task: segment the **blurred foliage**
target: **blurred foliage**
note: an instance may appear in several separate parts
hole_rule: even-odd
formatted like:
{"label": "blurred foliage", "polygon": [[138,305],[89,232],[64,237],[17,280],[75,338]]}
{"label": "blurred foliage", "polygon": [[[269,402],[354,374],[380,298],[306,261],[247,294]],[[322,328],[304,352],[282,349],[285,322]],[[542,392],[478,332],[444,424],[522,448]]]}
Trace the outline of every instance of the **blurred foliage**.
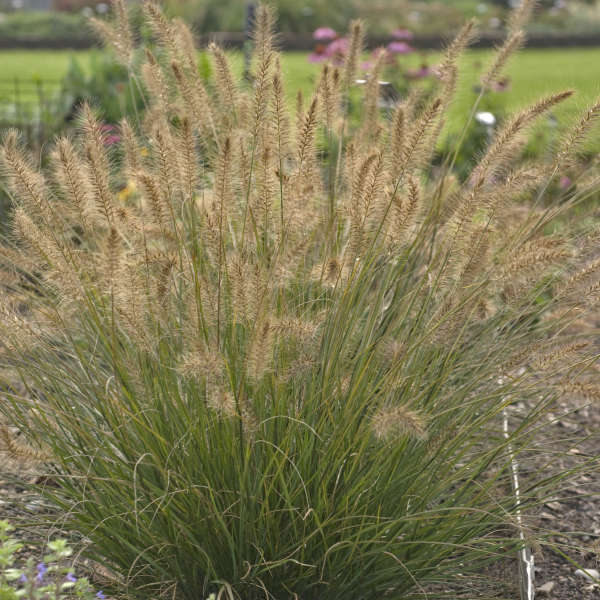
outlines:
{"label": "blurred foliage", "polygon": [[[277,9],[279,29],[284,32],[301,33],[311,32],[318,27],[325,25],[344,32],[350,19],[363,18],[368,24],[370,33],[388,33],[395,27],[401,25],[409,25],[418,31],[430,31],[432,22],[439,29],[458,28],[464,21],[464,11],[447,3],[419,3],[415,9],[415,3],[404,0],[374,0],[368,3],[361,0],[332,0],[325,2],[318,0],[307,0],[300,2],[293,0],[274,0],[273,4]],[[172,15],[181,17],[194,24],[196,30],[201,32],[218,31],[241,31],[246,23],[247,5],[250,3],[237,0],[169,0],[166,4],[168,12]]]}
{"label": "blurred foliage", "polygon": [[[507,0],[373,0],[369,2],[362,0],[302,0],[272,0],[278,14],[279,31],[293,33],[310,33],[320,26],[329,26],[340,32],[345,31],[350,20],[360,17],[366,21],[370,34],[381,35],[389,34],[395,27],[405,27],[421,35],[442,35],[450,38],[453,31],[458,30],[466,18],[477,17],[483,31],[493,31],[501,29],[505,20]],[[88,26],[86,13],[93,11],[100,3],[96,0],[56,0],[56,12],[13,12],[0,15],[0,38],[5,46],[22,45],[31,39],[53,45],[86,45],[93,34]],[[242,0],[164,0],[166,13],[185,19],[199,33],[219,31],[244,31],[247,21],[247,6],[252,3]],[[596,0],[572,0],[558,4],[553,0],[541,2],[530,30],[539,34],[570,31],[575,34],[600,31],[600,3]],[[133,4],[132,21],[137,29],[141,22],[138,6]]]}
{"label": "blurred foliage", "polygon": [[[343,30],[347,27],[348,20],[357,15],[360,11],[361,2],[357,0],[332,0],[325,2],[318,0],[307,0],[300,2],[293,0],[275,0],[272,4],[277,8],[278,20],[278,27],[281,31],[292,32],[311,32],[317,27],[324,24]],[[169,0],[166,4],[167,11],[172,15],[182,17],[194,24],[196,30],[203,32],[214,31],[241,31],[246,24],[247,7],[249,3],[237,0]]]}
{"label": "blurred foliage", "polygon": [[135,112],[143,109],[143,101],[139,88],[129,82],[127,70],[124,66],[115,61],[111,54],[105,52],[95,51],[90,58],[90,65],[88,69],[84,69],[76,58],[72,58],[69,69],[63,81],[60,102],[67,121],[71,120],[78,106],[85,100],[98,109],[104,120],[109,123],[117,123],[123,116],[135,114]]}
{"label": "blurred foliage", "polygon": [[0,37],[4,47],[10,47],[11,44],[22,45],[28,42],[41,40],[51,46],[56,45],[72,44],[76,46],[89,44],[90,39],[94,37],[86,17],[81,14],[75,14],[55,12],[32,12],[16,12],[4,15],[0,20]]}
{"label": "blurred foliage", "polygon": [[[505,97],[500,93],[490,91],[483,95],[479,103],[477,114],[488,113],[494,116],[495,125],[487,125],[475,115],[471,120],[465,123],[465,128],[451,133],[444,141],[443,146],[438,150],[437,159],[438,165],[449,160],[454,162],[454,169],[461,182],[465,179],[471,171],[475,163],[482,154],[497,128],[505,119],[507,114]],[[479,87],[474,87],[471,93],[473,106],[479,94]]]}
{"label": "blurred foliage", "polygon": [[[318,27],[326,25],[343,32],[349,20],[359,17],[365,19],[372,34],[385,34],[399,26],[409,27],[417,33],[428,35],[447,35],[461,26],[465,18],[478,17],[484,30],[494,30],[502,27],[510,0],[371,0],[332,0],[325,2],[318,0],[272,0],[279,16],[278,25],[280,31],[297,33],[311,32]],[[246,8],[249,3],[238,0],[167,0],[166,7],[171,15],[182,17],[194,25],[198,32],[243,30],[246,19]],[[575,32],[592,29],[600,31],[600,8],[597,0],[573,0],[561,3],[554,0],[543,0],[539,5],[533,29],[541,32],[570,29]]]}
{"label": "blurred foliage", "polygon": [[99,5],[106,5],[107,3],[102,0],[54,0],[54,7],[56,10],[73,12],[80,11],[84,9],[95,8]]}

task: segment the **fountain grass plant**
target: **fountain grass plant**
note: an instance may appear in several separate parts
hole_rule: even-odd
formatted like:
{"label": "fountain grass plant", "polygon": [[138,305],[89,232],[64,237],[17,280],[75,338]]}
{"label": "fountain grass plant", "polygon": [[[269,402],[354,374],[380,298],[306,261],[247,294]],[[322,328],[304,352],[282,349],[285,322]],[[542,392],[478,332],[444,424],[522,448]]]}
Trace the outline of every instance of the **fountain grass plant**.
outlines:
{"label": "fountain grass plant", "polygon": [[[568,323],[593,307],[598,297],[598,264],[577,259],[599,239],[597,231],[581,241],[544,233],[593,187],[591,180],[562,203],[546,199],[545,190],[593,124],[600,108],[596,104],[563,140],[554,163],[513,164],[530,125],[572,92],[558,92],[507,120],[462,186],[446,170],[436,175],[429,165],[456,82],[458,57],[474,33],[470,22],[448,48],[439,70],[439,91],[424,102],[410,96],[386,119],[379,113],[377,80],[365,85],[362,122],[352,128],[344,114],[362,47],[362,23],[353,23],[345,65],[324,67],[313,99],[298,99],[295,114],[289,115],[273,34],[273,12],[262,6],[257,13],[253,86],[233,80],[225,52],[212,45],[214,80],[205,83],[198,75],[193,39],[183,23],[169,21],[149,2],[144,13],[158,43],[131,82],[145,89],[148,107],[141,122],[121,122],[121,144],[107,146],[99,119],[90,106],[83,107],[79,137],[57,139],[49,172],[38,172],[13,131],[5,134],[1,158],[14,201],[13,234],[3,247],[2,364],[22,377],[27,393],[10,392],[3,410],[26,435],[29,446],[6,439],[11,452],[45,461],[57,485],[44,491],[63,516],[64,526],[89,540],[88,555],[113,574],[113,592],[142,597],[198,598],[371,600],[377,598],[448,597],[447,582],[470,589],[471,575],[517,552],[524,544],[517,518],[556,494],[569,473],[558,468],[538,435],[558,394],[579,385],[597,395],[582,369],[592,360],[583,340],[569,335]],[[130,65],[134,48],[123,0],[115,1],[116,23],[98,25],[125,65]],[[483,81],[488,86],[521,40],[522,15],[516,14],[513,31]],[[511,462],[516,455],[536,466],[524,480],[518,503],[511,488]],[[509,436],[503,435],[502,412],[518,401],[526,408],[511,416]],[[543,541],[543,533],[527,529],[527,541]]]}

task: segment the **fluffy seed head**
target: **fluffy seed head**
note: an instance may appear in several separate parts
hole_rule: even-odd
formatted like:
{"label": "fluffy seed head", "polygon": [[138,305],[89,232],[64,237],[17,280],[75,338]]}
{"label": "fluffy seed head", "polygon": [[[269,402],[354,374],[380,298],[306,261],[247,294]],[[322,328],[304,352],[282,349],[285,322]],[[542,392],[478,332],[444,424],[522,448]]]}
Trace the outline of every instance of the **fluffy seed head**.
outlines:
{"label": "fluffy seed head", "polygon": [[422,439],[426,436],[426,420],[422,414],[415,410],[401,405],[394,406],[388,405],[380,408],[373,414],[371,423],[372,429],[376,437],[383,441],[387,441],[405,436],[409,438]]}

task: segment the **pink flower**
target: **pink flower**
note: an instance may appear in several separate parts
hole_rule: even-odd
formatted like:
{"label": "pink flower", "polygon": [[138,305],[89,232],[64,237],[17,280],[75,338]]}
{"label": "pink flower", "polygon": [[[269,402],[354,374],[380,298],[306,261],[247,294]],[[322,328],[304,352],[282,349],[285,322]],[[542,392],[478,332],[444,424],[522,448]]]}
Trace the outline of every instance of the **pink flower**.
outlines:
{"label": "pink flower", "polygon": [[326,57],[331,60],[333,64],[339,65],[342,64],[345,57],[348,51],[349,47],[349,41],[345,38],[337,38],[328,44],[325,50]]}
{"label": "pink flower", "polygon": [[567,176],[562,176],[559,181],[559,185],[561,189],[565,190],[569,189],[572,185],[572,180]]}
{"label": "pink flower", "polygon": [[413,52],[413,48],[405,42],[401,41],[394,41],[387,45],[388,51],[395,54],[408,54]]}
{"label": "pink flower", "polygon": [[400,28],[398,29],[397,29],[392,32],[392,36],[397,40],[405,40],[405,41],[413,39],[414,35],[410,30]]}
{"label": "pink flower", "polygon": [[335,65],[342,65],[349,48],[349,41],[345,38],[336,38],[326,45],[322,44],[317,44],[316,48],[308,57],[309,62],[317,63],[329,60]]}
{"label": "pink flower", "polygon": [[114,125],[108,124],[103,124],[99,127],[102,133],[104,144],[107,147],[115,144],[120,142],[121,138],[118,133],[118,129]]}
{"label": "pink flower", "polygon": [[390,53],[387,49],[382,47],[378,47],[373,50],[371,54],[371,59],[360,64],[362,69],[367,71],[373,68],[380,56],[382,57],[383,64],[394,64],[396,59],[394,55]]}
{"label": "pink flower", "polygon": [[313,34],[313,39],[320,41],[326,41],[336,39],[337,35],[336,31],[331,28],[327,27],[320,27],[315,30]]}
{"label": "pink flower", "polygon": [[319,63],[323,62],[327,60],[327,56],[325,54],[316,52],[313,52],[308,55],[308,61],[311,63]]}

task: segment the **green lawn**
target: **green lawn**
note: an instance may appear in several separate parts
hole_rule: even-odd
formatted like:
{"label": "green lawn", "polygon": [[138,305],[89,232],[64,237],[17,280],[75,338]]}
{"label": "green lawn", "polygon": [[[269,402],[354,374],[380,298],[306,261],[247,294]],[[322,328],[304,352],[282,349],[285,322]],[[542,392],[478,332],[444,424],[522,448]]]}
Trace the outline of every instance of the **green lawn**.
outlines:
{"label": "green lawn", "polygon": [[[576,92],[574,96],[556,108],[553,115],[557,122],[557,130],[565,130],[600,94],[600,48],[575,48],[568,49],[524,50],[509,61],[506,73],[510,78],[510,86],[506,91],[492,95],[491,101],[502,105],[509,114],[536,101],[543,95],[571,88]],[[476,95],[473,89],[478,83],[481,73],[491,58],[492,50],[470,50],[465,56],[462,62],[457,96],[451,110],[446,131],[456,133],[462,129],[473,105]],[[299,88],[306,94],[311,94],[321,66],[308,63],[305,53],[286,53],[282,59],[288,92],[291,100]],[[408,67],[413,68],[418,66],[424,61],[433,66],[439,59],[439,53],[431,53],[410,55],[404,59]],[[600,150],[600,139],[590,140],[590,149]],[[486,109],[485,103],[481,108]]]}
{"label": "green lawn", "polygon": [[[561,125],[565,123],[600,94],[600,48],[574,49],[527,50],[514,57],[508,67],[507,72],[511,79],[511,87],[501,94],[509,110],[516,110],[534,101],[542,95],[555,91],[571,88],[577,92],[575,96],[556,110],[555,115]],[[90,51],[67,51],[19,50],[15,51],[0,51],[0,97],[3,90],[14,91],[14,79],[18,78],[23,84],[22,94],[28,93],[36,79],[58,81],[66,73],[71,55],[78,58],[84,68],[89,68]],[[472,50],[463,59],[463,70],[457,98],[452,111],[452,122],[460,122],[468,112],[474,97],[471,90],[478,80],[478,74],[490,55],[489,50]],[[321,66],[308,63],[306,53],[286,53],[283,57],[283,65],[288,93],[291,100],[298,89],[310,95]],[[405,58],[408,65],[415,66],[425,59],[429,64],[435,64],[437,56],[434,52],[427,55],[416,54]],[[241,69],[241,56],[235,53],[234,58],[237,67]]]}
{"label": "green lawn", "polygon": [[[575,96],[556,109],[555,116],[560,124],[567,123],[596,98],[600,97],[600,48],[576,49],[525,50],[511,60],[506,71],[511,80],[509,89],[500,93],[509,111],[518,110],[539,99],[542,95],[571,88],[576,92]],[[491,55],[490,50],[473,50],[467,53],[463,61],[458,93],[451,114],[451,120],[460,122],[468,115],[474,99],[473,87],[477,84],[483,66],[487,64]],[[321,67],[307,63],[306,54],[290,53],[284,56],[283,64],[289,90],[302,89],[306,94],[310,92]],[[433,66],[438,57],[434,52],[427,55],[414,55],[407,58],[407,63],[412,67],[416,66],[424,59]]]}
{"label": "green lawn", "polygon": [[46,80],[58,80],[62,78],[68,69],[70,57],[81,58],[86,65],[91,51],[55,50],[0,50],[0,79],[13,79],[17,77],[24,80],[39,78]]}
{"label": "green lawn", "polygon": [[40,81],[43,92],[47,94],[57,88],[68,69],[71,57],[81,59],[83,65],[89,66],[90,51],[55,50],[51,51],[43,50],[1,50],[0,55],[0,101],[14,102],[18,93],[18,100],[27,102],[38,98]]}
{"label": "green lawn", "polygon": [[[600,95],[600,47],[591,49],[573,49],[527,50],[513,58],[507,69],[507,73],[511,79],[510,88],[503,93],[509,111],[518,110],[536,101],[540,96],[567,89],[572,89],[576,92],[575,96],[556,109],[554,113],[560,124],[575,116]],[[489,51],[471,52],[465,59],[463,81],[454,110],[454,115],[464,114],[471,105],[473,95],[463,93],[478,82],[477,62],[483,62],[490,57]]]}

